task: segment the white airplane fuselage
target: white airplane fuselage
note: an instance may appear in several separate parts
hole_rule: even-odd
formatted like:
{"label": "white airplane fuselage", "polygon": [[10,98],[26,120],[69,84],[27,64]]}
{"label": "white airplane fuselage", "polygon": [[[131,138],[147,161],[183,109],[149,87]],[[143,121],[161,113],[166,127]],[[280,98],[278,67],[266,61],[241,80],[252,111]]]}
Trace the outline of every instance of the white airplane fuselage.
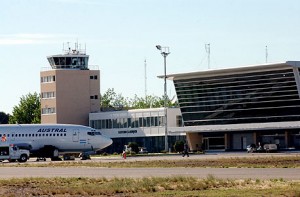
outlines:
{"label": "white airplane fuselage", "polygon": [[6,143],[17,144],[27,144],[31,146],[31,153],[37,151],[45,146],[49,145],[53,146],[57,148],[59,152],[71,153],[76,152],[83,152],[94,151],[102,149],[112,144],[112,140],[109,138],[104,136],[93,128],[79,125],[57,124],[19,124],[11,125],[0,125],[0,139],[5,133]]}

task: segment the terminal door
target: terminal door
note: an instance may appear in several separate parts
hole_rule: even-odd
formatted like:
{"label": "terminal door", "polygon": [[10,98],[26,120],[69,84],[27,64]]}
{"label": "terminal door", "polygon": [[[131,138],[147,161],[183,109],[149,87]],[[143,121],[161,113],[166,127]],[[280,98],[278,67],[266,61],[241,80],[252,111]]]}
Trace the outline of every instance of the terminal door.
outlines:
{"label": "terminal door", "polygon": [[205,137],[203,138],[204,148],[206,150],[216,150],[225,149],[225,141],[224,137]]}

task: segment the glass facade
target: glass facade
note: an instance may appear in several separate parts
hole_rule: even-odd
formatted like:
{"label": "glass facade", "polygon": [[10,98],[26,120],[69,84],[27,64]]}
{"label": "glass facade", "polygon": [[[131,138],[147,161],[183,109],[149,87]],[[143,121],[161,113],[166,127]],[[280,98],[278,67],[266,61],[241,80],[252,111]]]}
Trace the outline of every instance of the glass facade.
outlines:
{"label": "glass facade", "polygon": [[96,129],[111,129],[126,128],[130,128],[149,127],[154,127],[163,126],[164,118],[163,116],[154,116],[156,117],[151,116],[152,117],[127,118],[110,119],[90,120],[90,126]]}
{"label": "glass facade", "polygon": [[[153,137],[137,137],[117,138],[113,138],[113,146],[109,146],[102,151],[112,153],[116,152],[117,153],[121,153],[124,149],[124,145],[126,145],[130,143],[131,142],[136,142],[139,146],[146,147],[148,152],[153,153],[157,152],[161,152],[164,148],[164,136],[157,136]],[[187,137],[183,136],[168,136],[168,142],[172,151],[174,151],[174,145],[176,141],[185,141]]]}
{"label": "glass facade", "polygon": [[209,125],[224,124],[249,123],[275,122],[284,121],[291,121],[300,120],[300,101],[294,75],[292,68],[283,67],[282,69],[258,71],[260,70],[235,74],[232,73],[225,75],[184,79],[173,79],[185,126]]}
{"label": "glass facade", "polygon": [[86,55],[77,56],[75,55],[62,55],[60,56],[52,56],[47,58],[51,66],[56,69],[62,69],[60,68],[66,69],[70,68],[71,69],[79,68],[83,69],[88,67],[88,56]]}

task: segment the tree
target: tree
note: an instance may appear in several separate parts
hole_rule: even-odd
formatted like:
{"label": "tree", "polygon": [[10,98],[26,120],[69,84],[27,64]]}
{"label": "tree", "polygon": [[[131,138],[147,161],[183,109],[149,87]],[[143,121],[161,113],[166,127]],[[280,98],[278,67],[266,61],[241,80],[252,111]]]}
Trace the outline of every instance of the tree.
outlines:
{"label": "tree", "polygon": [[[160,97],[157,96],[147,95],[145,99],[145,97],[139,97],[136,95],[133,96],[135,97],[131,99],[125,98],[121,95],[123,94],[118,94],[115,92],[113,88],[110,88],[101,96],[100,103],[102,110],[110,108],[115,109],[136,109],[155,108],[164,107],[164,100],[165,102],[164,96]],[[178,106],[178,102],[172,102],[168,96],[166,99],[167,103],[167,107]]]}
{"label": "tree", "polygon": [[128,103],[127,99],[126,99],[121,95],[123,94],[117,94],[114,89],[115,88],[109,88],[104,94],[100,96],[100,105],[102,109],[113,108],[128,108]]}
{"label": "tree", "polygon": [[0,112],[0,124],[7,124],[9,120],[9,114],[3,113],[5,112]]}
{"label": "tree", "polygon": [[184,142],[182,141],[176,141],[174,145],[174,150],[177,152],[182,152],[184,148]]}
{"label": "tree", "polygon": [[23,96],[20,98],[20,102],[18,106],[14,106],[12,114],[9,119],[9,123],[13,124],[17,123],[21,124],[25,124],[40,123],[41,121],[40,99],[40,97],[39,96],[36,92],[33,94],[30,93],[25,96]]}
{"label": "tree", "polygon": [[112,89],[110,88],[102,95],[100,95],[100,103],[101,107],[105,108],[112,107],[112,101],[116,96],[116,94],[113,88]]}

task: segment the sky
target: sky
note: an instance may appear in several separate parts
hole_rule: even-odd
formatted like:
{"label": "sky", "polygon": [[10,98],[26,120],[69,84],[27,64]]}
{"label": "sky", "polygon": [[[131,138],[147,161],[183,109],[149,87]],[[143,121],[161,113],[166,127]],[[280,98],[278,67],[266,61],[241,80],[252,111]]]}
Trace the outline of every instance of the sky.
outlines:
{"label": "sky", "polygon": [[[100,80],[101,94],[110,88],[114,88],[115,92],[131,99],[136,95],[140,97],[147,95],[160,96],[164,95],[164,80],[156,77],[164,74],[164,63],[163,58],[155,46],[159,45],[170,48],[170,53],[167,57],[167,74],[209,70],[258,64],[282,62],[289,60],[300,60],[300,0],[294,0],[170,0],[23,0],[0,0],[0,82],[1,86],[0,103],[0,112],[12,113],[13,107],[18,105],[22,96],[35,92],[40,93],[40,71],[49,66],[46,56],[62,54],[63,44],[69,42],[72,48],[77,41],[82,47],[86,46],[86,51],[89,56],[89,64],[97,66],[100,70]],[[171,98],[176,94],[172,81],[168,81],[167,93]],[[210,65],[208,61],[207,44],[210,44]],[[266,57],[266,45],[268,57]]]}

